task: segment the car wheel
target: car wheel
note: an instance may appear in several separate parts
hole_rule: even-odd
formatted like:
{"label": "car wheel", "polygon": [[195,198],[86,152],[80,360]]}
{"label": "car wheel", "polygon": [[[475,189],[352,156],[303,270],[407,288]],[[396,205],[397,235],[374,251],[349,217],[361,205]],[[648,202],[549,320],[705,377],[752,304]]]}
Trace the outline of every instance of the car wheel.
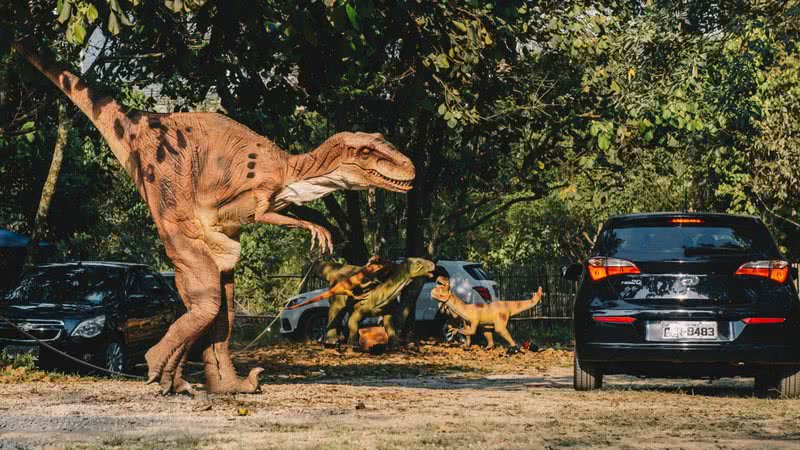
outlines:
{"label": "car wheel", "polygon": [[575,352],[574,361],[574,375],[573,386],[576,391],[589,391],[602,388],[603,375],[601,370],[594,365],[584,362],[582,363],[579,358],[577,352]]}
{"label": "car wheel", "polygon": [[458,325],[453,323],[454,322],[445,318],[442,322],[440,331],[440,335],[443,341],[448,343],[452,343],[463,344],[465,341],[465,336],[462,334],[457,332]]}
{"label": "car wheel", "polygon": [[127,373],[128,369],[128,358],[127,351],[123,343],[116,339],[112,339],[105,348],[104,361],[104,366],[107,370],[118,373]]}
{"label": "car wheel", "polygon": [[326,335],[328,318],[326,313],[316,312],[303,319],[303,336],[309,340],[317,342],[322,342]]}
{"label": "car wheel", "polygon": [[800,397],[800,368],[796,367],[773,367],[765,369],[756,375],[755,380],[755,392],[758,397],[765,398],[796,398]]}

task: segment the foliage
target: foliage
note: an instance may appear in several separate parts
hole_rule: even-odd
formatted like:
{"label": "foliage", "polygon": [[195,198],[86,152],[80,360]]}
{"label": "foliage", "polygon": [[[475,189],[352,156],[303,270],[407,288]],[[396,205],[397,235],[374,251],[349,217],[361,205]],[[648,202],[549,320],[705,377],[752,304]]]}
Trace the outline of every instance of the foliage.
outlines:
{"label": "foliage", "polygon": [[[416,189],[406,197],[384,192],[341,193],[288,213],[325,224],[335,235],[337,256],[358,263],[374,252],[385,256],[424,255],[481,260],[496,268],[585,258],[599,223],[615,213],[669,210],[706,210],[759,215],[768,222],[790,259],[799,259],[800,155],[798,144],[800,65],[797,55],[800,8],[795,2],[718,1],[672,2],[527,2],[523,1],[395,2],[364,0],[231,2],[188,0],[66,0],[28,3],[15,0],[1,7],[0,41],[35,35],[41,49],[76,69],[80,60],[78,50],[87,43],[102,47],[100,60],[87,75],[92,84],[106,87],[131,106],[152,109],[156,102],[143,93],[155,86],[174,110],[220,109],[292,152],[308,151],[337,130],[379,131],[411,157],[417,169]],[[50,219],[48,240],[59,243],[62,257],[139,260],[165,269],[168,264],[145,207],[90,124],[80,118],[72,132]],[[7,201],[0,208],[1,225],[27,233],[52,149],[55,109],[47,107],[59,93],[18,60],[4,53],[0,62],[0,192]],[[269,274],[301,274],[308,265],[306,233],[249,225],[242,231],[242,261],[237,272],[238,299],[256,310],[274,308],[296,290],[296,279],[265,278]],[[106,40],[88,39],[97,29],[105,30]]]}

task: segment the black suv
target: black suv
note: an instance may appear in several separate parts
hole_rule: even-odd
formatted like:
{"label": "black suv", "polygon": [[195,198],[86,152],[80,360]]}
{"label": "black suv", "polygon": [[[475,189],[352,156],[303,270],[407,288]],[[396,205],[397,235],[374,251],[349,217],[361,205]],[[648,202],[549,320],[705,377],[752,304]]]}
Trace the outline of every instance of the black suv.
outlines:
{"label": "black suv", "polygon": [[[130,371],[130,365],[162,337],[179,314],[180,301],[159,275],[144,265],[106,262],[80,262],[37,266],[23,275],[18,286],[6,292],[0,306],[0,315],[10,320],[18,327],[54,347],[82,360],[119,372]],[[29,351],[39,355],[40,364],[62,366],[70,364],[67,359],[52,352],[5,322],[0,320],[0,346],[6,351],[16,353]]]}
{"label": "black suv", "polygon": [[659,213],[618,216],[609,219],[601,229],[590,258],[583,264],[575,264],[562,268],[563,277],[580,282],[575,302],[574,317],[575,340],[574,387],[578,390],[589,390],[601,387],[603,374],[627,374],[643,376],[709,378],[728,376],[755,376],[757,393],[764,395],[800,396],[800,320],[797,291],[793,283],[798,274],[781,255],[765,225],[756,217],[703,213]]}

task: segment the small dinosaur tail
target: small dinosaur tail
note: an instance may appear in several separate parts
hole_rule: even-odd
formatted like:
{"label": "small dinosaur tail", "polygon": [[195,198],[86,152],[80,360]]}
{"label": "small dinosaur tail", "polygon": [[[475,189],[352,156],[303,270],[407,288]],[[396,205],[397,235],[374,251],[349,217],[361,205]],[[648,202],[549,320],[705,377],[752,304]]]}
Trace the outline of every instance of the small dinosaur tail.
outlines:
{"label": "small dinosaur tail", "polygon": [[130,120],[125,112],[125,108],[110,97],[98,94],[76,75],[69,71],[50,63],[38,55],[21,42],[17,41],[11,44],[12,48],[54,83],[95,125],[109,144],[117,157],[124,163],[129,150],[123,138],[124,131],[129,126]]}
{"label": "small dinosaur tail", "polygon": [[509,311],[511,317],[525,311],[534,307],[541,302],[542,297],[543,293],[542,287],[539,287],[537,291],[534,294],[531,299],[523,301],[509,301]]}
{"label": "small dinosaur tail", "polygon": [[332,297],[334,295],[330,289],[318,295],[299,304],[288,307],[287,310],[291,310],[295,309],[314,303],[318,302],[324,299]]}

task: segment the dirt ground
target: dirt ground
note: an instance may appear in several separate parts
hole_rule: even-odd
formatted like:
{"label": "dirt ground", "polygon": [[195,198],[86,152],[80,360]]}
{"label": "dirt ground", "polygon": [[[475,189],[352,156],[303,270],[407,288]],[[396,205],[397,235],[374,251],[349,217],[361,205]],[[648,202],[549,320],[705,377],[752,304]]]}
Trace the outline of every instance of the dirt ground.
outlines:
{"label": "dirt ground", "polygon": [[156,388],[140,382],[70,377],[29,376],[7,372],[0,380],[0,416],[0,448],[141,449],[170,448],[317,448],[321,449],[492,448],[514,449],[582,447],[618,448],[796,448],[800,445],[800,401],[755,399],[752,395],[752,380],[721,380],[716,382],[655,380],[642,381],[628,377],[607,377],[604,391],[587,393],[572,391],[570,351],[550,349],[507,357],[501,351],[463,350],[438,344],[422,344],[400,352],[381,356],[343,354],[311,344],[277,344],[238,356],[240,369],[257,364],[268,369],[262,394],[234,396],[160,397]]}

